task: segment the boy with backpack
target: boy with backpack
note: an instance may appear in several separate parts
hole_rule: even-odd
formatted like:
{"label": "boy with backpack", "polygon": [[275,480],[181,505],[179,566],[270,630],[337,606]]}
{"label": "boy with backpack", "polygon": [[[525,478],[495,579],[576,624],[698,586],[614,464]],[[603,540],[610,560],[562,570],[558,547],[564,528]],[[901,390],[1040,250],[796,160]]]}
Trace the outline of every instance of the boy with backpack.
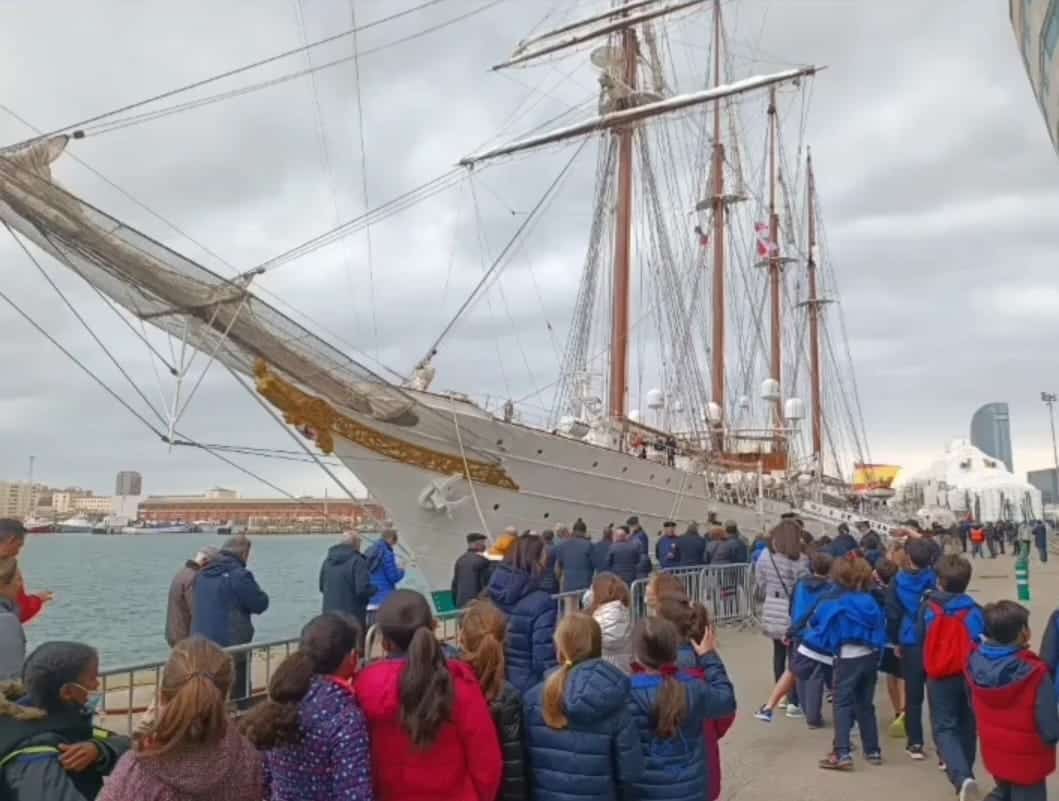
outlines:
{"label": "boy with backpack", "polygon": [[922,629],[919,623],[919,613],[926,593],[936,588],[937,576],[930,566],[934,551],[928,542],[920,538],[910,538],[905,547],[910,567],[901,570],[888,586],[885,603],[888,642],[895,644],[906,689],[905,722],[907,733],[906,752],[910,758],[919,761],[925,760],[922,710],[924,698],[926,676],[924,668]]}
{"label": "boy with backpack", "polygon": [[822,712],[825,687],[830,685],[832,676],[833,654],[822,654],[812,650],[801,642],[812,615],[822,601],[836,596],[838,592],[829,579],[833,562],[831,555],[825,550],[818,550],[811,557],[811,575],[800,578],[796,583],[791,601],[791,625],[788,638],[793,647],[791,670],[796,679],[797,693],[809,729],[819,729],[824,727]]}
{"label": "boy with backpack", "polygon": [[965,673],[972,651],[984,638],[985,620],[982,608],[965,593],[973,572],[971,564],[960,555],[947,555],[938,562],[938,578],[940,589],[928,593],[922,605],[920,616],[922,622],[924,667],[927,677],[927,693],[938,754],[961,801],[978,798],[978,789],[973,772],[976,750],[976,725]]}
{"label": "boy with backpack", "polygon": [[1056,769],[1056,744],[1059,739],[1059,718],[1056,694],[1046,665],[1028,647],[1031,638],[1028,623],[1029,611],[1013,601],[1005,600],[985,606],[986,642],[971,654],[967,676],[979,729],[983,762],[998,784],[988,797],[992,801],[1047,801],[1046,780]]}

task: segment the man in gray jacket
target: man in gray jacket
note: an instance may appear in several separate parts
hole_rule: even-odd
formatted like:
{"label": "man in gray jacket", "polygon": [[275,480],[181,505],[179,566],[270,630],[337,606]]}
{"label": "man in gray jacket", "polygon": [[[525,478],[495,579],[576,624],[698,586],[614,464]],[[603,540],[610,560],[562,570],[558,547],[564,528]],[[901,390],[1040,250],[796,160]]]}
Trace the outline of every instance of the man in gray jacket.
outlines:
{"label": "man in gray jacket", "polygon": [[174,576],[169,589],[165,630],[165,639],[170,648],[190,636],[192,623],[193,601],[193,586],[200,570],[219,554],[218,548],[207,546],[198,552],[193,560],[187,561],[184,567]]}

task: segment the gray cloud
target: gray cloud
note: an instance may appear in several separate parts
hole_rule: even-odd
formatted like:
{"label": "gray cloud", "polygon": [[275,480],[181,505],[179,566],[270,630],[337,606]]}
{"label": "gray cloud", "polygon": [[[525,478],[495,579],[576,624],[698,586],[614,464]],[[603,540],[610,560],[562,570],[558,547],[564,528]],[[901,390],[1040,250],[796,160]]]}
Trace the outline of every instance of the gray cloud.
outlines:
{"label": "gray cloud", "polygon": [[[1047,420],[1035,397],[1056,377],[1047,347],[1059,331],[1059,295],[1054,288],[1055,216],[1059,208],[1059,167],[1025,77],[1003,4],[841,3],[807,0],[753,0],[727,6],[733,67],[745,75],[812,60],[830,67],[814,81],[805,140],[814,147],[830,257],[839,282],[874,458],[918,465],[950,437],[964,435],[974,407],[991,400],[1011,401],[1018,468],[1048,462]],[[73,150],[242,271],[329,228],[363,209],[351,65],[318,75],[317,86],[331,169],[323,167],[312,84],[309,78],[193,112],[78,142]],[[490,168],[473,177],[477,211],[467,182],[373,228],[374,268],[370,283],[363,234],[262,278],[261,287],[281,296],[359,350],[406,372],[423,353],[523,218],[571,153],[562,148]],[[294,5],[288,1],[136,5],[108,2],[25,5],[0,31],[0,101],[44,128],[59,125],[301,43]],[[375,205],[444,172],[485,142],[506,140],[586,101],[594,109],[595,76],[572,59],[506,75],[487,72],[543,17],[545,4],[508,2],[462,25],[362,59],[370,201]],[[8,379],[0,396],[0,434],[8,456],[7,477],[18,477],[29,454],[36,454],[42,479],[108,490],[114,470],[142,469],[150,491],[195,491],[216,483],[270,493],[202,452],[163,446],[7,309],[0,306],[0,360]],[[555,379],[584,257],[595,161],[589,146],[525,249],[513,260],[498,284],[455,329],[438,359],[438,386],[499,398],[525,395]],[[220,370],[211,370],[182,426],[202,440],[289,449],[294,443]],[[11,242],[0,240],[0,285],[116,389],[122,380]],[[145,349],[76,277],[46,261],[47,267],[153,400],[159,395]],[[92,202],[226,275],[231,271],[66,158],[57,177]],[[689,17],[673,26],[670,44],[684,84],[703,59],[707,22]],[[469,0],[455,0],[362,36],[361,48],[374,48],[474,6]],[[327,481],[313,466],[240,459],[290,491],[321,493]],[[349,25],[346,5],[304,0],[306,34],[313,39]],[[760,157],[760,105],[746,104],[747,165]],[[801,113],[785,94],[786,141],[796,143]],[[0,142],[22,140],[28,131],[0,112]],[[502,129],[514,111],[526,108],[527,86],[548,89],[528,113]],[[392,11],[389,4],[359,2],[361,22]],[[344,41],[313,56],[318,61],[350,53]],[[674,209],[693,200],[672,198]]]}

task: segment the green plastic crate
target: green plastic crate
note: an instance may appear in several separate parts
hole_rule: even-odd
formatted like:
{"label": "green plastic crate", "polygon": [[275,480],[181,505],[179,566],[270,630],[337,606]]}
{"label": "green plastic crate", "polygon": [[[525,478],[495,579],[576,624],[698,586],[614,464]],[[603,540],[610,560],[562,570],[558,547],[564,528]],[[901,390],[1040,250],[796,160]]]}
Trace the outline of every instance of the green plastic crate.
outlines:
{"label": "green plastic crate", "polygon": [[436,611],[439,615],[443,615],[458,612],[452,592],[449,590],[438,590],[431,593],[432,598]]}

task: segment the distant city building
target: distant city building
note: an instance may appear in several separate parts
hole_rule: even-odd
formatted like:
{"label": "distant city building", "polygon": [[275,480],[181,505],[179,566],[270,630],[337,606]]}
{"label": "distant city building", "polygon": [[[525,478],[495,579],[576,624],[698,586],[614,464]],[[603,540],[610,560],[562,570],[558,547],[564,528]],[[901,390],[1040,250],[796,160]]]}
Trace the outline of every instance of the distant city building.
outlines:
{"label": "distant city building", "polygon": [[151,523],[230,523],[241,526],[268,527],[292,526],[304,524],[332,524],[344,527],[357,525],[375,519],[383,519],[385,515],[383,508],[374,503],[328,498],[303,498],[295,500],[283,498],[260,498],[212,497],[206,496],[182,496],[147,497],[139,505],[139,519]]}
{"label": "distant city building", "polygon": [[1041,492],[1045,504],[1055,504],[1059,503],[1059,483],[1056,472],[1054,468],[1038,470],[1027,472],[1027,481]]}
{"label": "distant city building", "polygon": [[36,494],[34,486],[28,482],[5,482],[0,482],[0,517],[12,517],[22,519],[29,517],[36,504]]}
{"label": "distant city building", "polygon": [[137,496],[142,495],[142,477],[140,473],[135,471],[122,471],[117,474],[116,481],[115,496]]}
{"label": "distant city building", "polygon": [[1059,45],[1059,0],[1009,0],[1010,18],[1029,78],[1055,148],[1059,152],[1059,60],[1056,56]]}
{"label": "distant city building", "polygon": [[113,499],[110,497],[92,495],[73,498],[72,507],[74,511],[86,514],[99,515],[107,515],[111,513],[113,505]]}
{"label": "distant city building", "polygon": [[206,498],[211,499],[234,499],[239,497],[239,493],[237,491],[220,487],[214,487],[206,492]]}
{"label": "distant city building", "polygon": [[990,403],[977,410],[972,418],[971,425],[971,444],[986,454],[1004,463],[1009,473],[1013,471],[1013,461],[1010,428],[1010,417],[1008,403]]}

